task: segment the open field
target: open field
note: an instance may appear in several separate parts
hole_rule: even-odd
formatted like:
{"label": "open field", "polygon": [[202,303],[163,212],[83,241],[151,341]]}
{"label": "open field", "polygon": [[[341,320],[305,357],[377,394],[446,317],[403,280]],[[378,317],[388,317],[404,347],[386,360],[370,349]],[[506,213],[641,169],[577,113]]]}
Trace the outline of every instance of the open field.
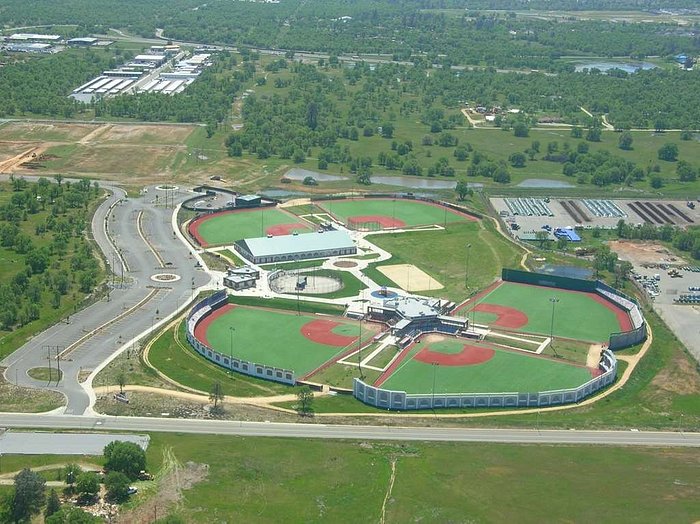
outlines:
{"label": "open field", "polygon": [[439,393],[523,392],[552,390],[576,387],[592,379],[591,369],[521,352],[504,350],[489,344],[472,342],[435,335],[430,335],[410,349],[410,354],[384,382],[380,381],[383,388],[414,393],[432,392]]}
{"label": "open field", "polygon": [[[691,521],[697,516],[700,488],[697,483],[698,453],[689,449],[666,450],[586,446],[521,446],[480,444],[352,442],[153,434],[147,454],[150,470],[158,470],[165,450],[171,451],[180,463],[192,462],[209,464],[209,478],[187,490],[177,513],[186,522],[236,521],[278,522],[280,514],[302,522],[377,522],[384,516],[386,522],[463,522],[465,515],[480,522],[511,521],[523,522],[564,521],[574,515],[582,521],[599,520],[603,514],[612,521]],[[395,465],[395,479],[383,514],[382,505],[390,483],[392,461]],[[616,490],[600,489],[601,482],[612,483]],[[533,489],[540,493],[558,493],[558,497],[533,495]],[[434,489],[426,489],[426,479],[432,479]],[[237,493],[236,497],[221,497],[221,492]],[[498,499],[498,504],[484,503]]]}
{"label": "open field", "polygon": [[[593,294],[521,284],[512,282],[504,282],[497,287],[478,299],[474,305],[469,304],[461,311],[462,315],[468,315],[477,323],[492,324],[496,327],[532,333],[548,334],[552,328],[552,309],[555,309],[553,329],[554,336],[589,341],[606,341],[610,333],[628,330],[629,320],[626,313],[600,297]],[[553,304],[550,299],[555,299],[559,301]]]}
{"label": "open field", "polygon": [[[310,372],[341,352],[348,346],[356,343],[360,331],[358,323],[341,318],[320,318],[310,315],[299,315],[266,309],[258,309],[235,306],[224,306],[202,321],[195,329],[196,336],[207,344],[225,355],[229,353],[238,358],[294,371],[299,376]],[[368,338],[376,334],[376,327],[368,325],[362,329],[363,338]]]}
{"label": "open field", "polygon": [[[0,367],[0,412],[16,412],[39,413],[55,409],[65,405],[65,398],[61,393],[45,390],[41,390],[19,387],[5,380],[3,376],[5,369]],[[57,375],[54,370],[54,377]]]}
{"label": "open field", "polygon": [[235,241],[240,239],[266,236],[267,234],[276,235],[290,234],[295,231],[302,233],[311,232],[311,228],[303,220],[277,208],[255,208],[255,209],[235,211],[226,211],[203,216],[190,224],[189,231],[202,245],[231,244]]}
{"label": "open field", "polygon": [[72,124],[56,122],[52,123],[44,122],[10,122],[0,127],[0,141],[34,141],[67,142],[78,141],[99,128],[99,125],[87,124]]}
{"label": "open field", "polygon": [[380,222],[383,228],[394,227],[407,227],[470,221],[476,220],[472,217],[455,212],[446,208],[419,201],[396,199],[350,199],[325,201],[318,204],[346,225],[351,220],[362,223]]}
{"label": "open field", "polygon": [[[450,224],[446,230],[434,231],[420,231],[395,234],[369,235],[368,240],[392,254],[392,258],[385,262],[371,265],[363,272],[380,285],[396,286],[397,284],[376,269],[385,265],[411,264],[417,267],[445,286],[444,289],[420,292],[422,294],[447,298],[460,303],[473,290],[485,287],[500,277],[501,267],[518,267],[522,254],[519,248],[497,233],[489,221]],[[469,257],[468,279],[466,279],[467,257]]]}

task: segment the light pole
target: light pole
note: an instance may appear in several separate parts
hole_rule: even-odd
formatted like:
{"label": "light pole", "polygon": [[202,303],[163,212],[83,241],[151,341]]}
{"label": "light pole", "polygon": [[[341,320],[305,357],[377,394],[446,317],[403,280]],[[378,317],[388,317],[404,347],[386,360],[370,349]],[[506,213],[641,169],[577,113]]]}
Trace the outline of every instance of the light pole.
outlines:
{"label": "light pole", "polygon": [[553,297],[549,299],[552,304],[552,311],[550,329],[550,344],[554,352],[555,356],[559,356],[558,355],[555,348],[554,349],[553,336],[553,331],[555,311],[555,306],[560,300],[559,298],[555,298]]}
{"label": "light pole", "polygon": [[233,345],[233,341],[235,329],[235,327],[231,326],[229,327],[230,335],[230,357],[229,364],[231,367],[232,363]]}
{"label": "light pole", "polygon": [[465,289],[468,289],[469,264],[470,256],[471,245],[470,243],[466,245],[467,251],[466,257],[465,278]]}
{"label": "light pole", "polygon": [[435,407],[435,399],[436,377],[436,372],[438,365],[437,361],[432,363],[433,371],[433,376],[432,397],[432,402],[431,407],[434,411]]}
{"label": "light pole", "polygon": [[364,380],[364,376],[363,371],[361,366],[362,360],[362,355],[361,351],[362,345],[362,320],[363,316],[361,316],[359,320],[359,326],[358,349],[358,368],[361,380]]}

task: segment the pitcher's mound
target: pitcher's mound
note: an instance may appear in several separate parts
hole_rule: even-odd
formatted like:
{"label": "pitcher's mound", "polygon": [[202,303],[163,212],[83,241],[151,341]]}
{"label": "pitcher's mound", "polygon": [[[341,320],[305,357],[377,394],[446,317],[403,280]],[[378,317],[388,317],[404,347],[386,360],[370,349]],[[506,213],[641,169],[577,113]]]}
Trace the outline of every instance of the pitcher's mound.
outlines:
{"label": "pitcher's mound", "polygon": [[421,291],[442,289],[444,286],[419,268],[411,264],[398,264],[394,265],[380,266],[376,268],[403,289],[407,291]]}

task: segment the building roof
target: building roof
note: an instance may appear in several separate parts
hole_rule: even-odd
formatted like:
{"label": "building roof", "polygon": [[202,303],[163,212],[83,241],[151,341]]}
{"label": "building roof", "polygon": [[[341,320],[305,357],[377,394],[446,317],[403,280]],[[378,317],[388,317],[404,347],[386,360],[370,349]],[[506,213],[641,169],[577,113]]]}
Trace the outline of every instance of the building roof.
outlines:
{"label": "building roof", "polygon": [[135,55],[134,60],[141,61],[162,61],[166,59],[167,58],[163,55],[147,54],[143,54],[139,55]]}
{"label": "building roof", "polygon": [[236,200],[249,201],[261,200],[260,199],[262,198],[258,195],[250,194],[246,195],[244,195],[236,196]]}
{"label": "building roof", "polygon": [[28,33],[17,33],[8,37],[9,40],[19,40],[23,41],[28,40],[47,40],[56,41],[61,39],[61,35],[51,35]]}
{"label": "building roof", "polygon": [[440,301],[436,299],[429,299],[413,296],[400,296],[393,299],[386,300],[382,303],[376,304],[374,306],[395,311],[404,318],[436,317],[440,313],[439,308]]}
{"label": "building roof", "polygon": [[93,44],[98,42],[98,38],[88,37],[80,37],[78,38],[73,38],[66,41],[69,43],[89,43]]}
{"label": "building roof", "polygon": [[286,235],[245,239],[241,241],[247,248],[250,253],[255,257],[259,257],[310,252],[313,251],[322,251],[332,249],[345,249],[354,247],[353,239],[344,231],[328,231],[321,233],[312,233],[297,235]]}

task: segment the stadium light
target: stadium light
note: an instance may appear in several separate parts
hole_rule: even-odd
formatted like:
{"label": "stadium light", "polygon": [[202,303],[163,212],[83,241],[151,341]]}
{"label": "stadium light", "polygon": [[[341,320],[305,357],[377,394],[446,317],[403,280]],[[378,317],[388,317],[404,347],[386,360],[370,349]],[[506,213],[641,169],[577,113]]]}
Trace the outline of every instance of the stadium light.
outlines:
{"label": "stadium light", "polygon": [[468,289],[469,266],[470,252],[471,248],[471,244],[470,243],[466,245],[467,251],[466,257],[465,278],[465,289]]}
{"label": "stadium light", "polygon": [[235,329],[235,327],[231,326],[229,326],[230,336],[230,364],[231,366],[233,347],[233,340]]}
{"label": "stadium light", "polygon": [[561,299],[552,297],[548,300],[552,303],[552,311],[550,327],[550,344],[554,352],[555,356],[559,356],[558,355],[555,348],[554,349],[553,328],[554,324],[555,306]]}

